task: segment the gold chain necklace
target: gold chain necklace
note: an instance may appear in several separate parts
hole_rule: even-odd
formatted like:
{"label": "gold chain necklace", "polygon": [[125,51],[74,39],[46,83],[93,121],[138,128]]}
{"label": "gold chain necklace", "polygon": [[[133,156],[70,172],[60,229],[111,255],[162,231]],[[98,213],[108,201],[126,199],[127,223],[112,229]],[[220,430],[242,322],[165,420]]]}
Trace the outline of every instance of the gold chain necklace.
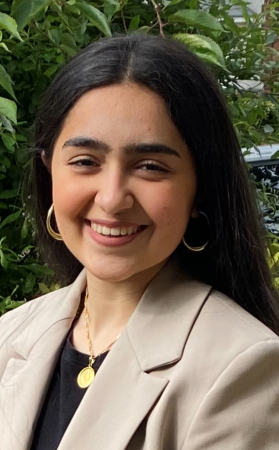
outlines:
{"label": "gold chain necklace", "polygon": [[90,353],[88,366],[82,369],[78,375],[77,379],[77,383],[80,388],[87,388],[91,384],[95,377],[95,371],[92,367],[97,357],[106,352],[110,350],[113,345],[118,339],[120,337],[120,333],[114,341],[97,355],[95,357],[93,354],[92,342],[90,336],[90,331],[89,314],[87,306],[89,294],[87,287],[86,290],[84,305],[84,313],[86,328],[87,340],[89,349],[89,353]]}

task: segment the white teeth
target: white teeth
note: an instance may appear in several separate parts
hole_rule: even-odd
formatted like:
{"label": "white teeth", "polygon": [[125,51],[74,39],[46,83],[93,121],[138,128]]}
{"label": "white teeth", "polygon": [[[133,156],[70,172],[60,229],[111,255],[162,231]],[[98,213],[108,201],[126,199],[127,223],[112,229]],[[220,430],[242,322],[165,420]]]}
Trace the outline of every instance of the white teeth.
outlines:
{"label": "white teeth", "polygon": [[110,234],[114,236],[116,236],[120,235],[120,228],[112,228]]}
{"label": "white teeth", "polygon": [[140,227],[140,226],[121,227],[111,228],[104,226],[98,225],[92,222],[91,223],[91,228],[96,232],[103,235],[107,236],[111,235],[112,236],[119,236],[119,235],[123,236],[127,235],[131,235],[137,232]]}
{"label": "white teeth", "polygon": [[103,226],[102,229],[102,234],[105,235],[110,235],[111,233],[111,229],[105,226]]}

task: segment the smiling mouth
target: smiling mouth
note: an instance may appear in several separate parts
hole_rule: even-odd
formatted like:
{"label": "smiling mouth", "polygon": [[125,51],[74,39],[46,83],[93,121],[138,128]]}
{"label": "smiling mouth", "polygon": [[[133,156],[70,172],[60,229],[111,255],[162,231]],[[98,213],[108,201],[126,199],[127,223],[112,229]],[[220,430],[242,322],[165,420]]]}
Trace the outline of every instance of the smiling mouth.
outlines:
{"label": "smiling mouth", "polygon": [[91,227],[95,233],[108,237],[116,237],[129,236],[137,233],[144,230],[144,229],[148,227],[144,225],[134,226],[125,227],[125,226],[114,227],[110,227],[94,223],[95,222],[89,222]]}

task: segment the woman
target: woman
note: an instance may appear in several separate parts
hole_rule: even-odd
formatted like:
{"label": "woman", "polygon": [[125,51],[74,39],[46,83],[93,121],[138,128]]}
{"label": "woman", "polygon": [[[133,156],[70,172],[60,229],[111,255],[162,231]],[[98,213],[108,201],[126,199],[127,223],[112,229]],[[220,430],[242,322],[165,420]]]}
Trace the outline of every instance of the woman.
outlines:
{"label": "woman", "polygon": [[36,122],[34,162],[38,236],[46,260],[66,287],[35,300],[1,318],[0,374],[1,378],[0,404],[1,450],[67,450],[72,449],[95,450],[276,450],[279,444],[279,320],[277,297],[273,291],[254,199],[249,190],[246,171],[234,130],[215,81],[201,62],[176,41],[134,34],[101,40],[87,47],[62,70],[48,90]]}

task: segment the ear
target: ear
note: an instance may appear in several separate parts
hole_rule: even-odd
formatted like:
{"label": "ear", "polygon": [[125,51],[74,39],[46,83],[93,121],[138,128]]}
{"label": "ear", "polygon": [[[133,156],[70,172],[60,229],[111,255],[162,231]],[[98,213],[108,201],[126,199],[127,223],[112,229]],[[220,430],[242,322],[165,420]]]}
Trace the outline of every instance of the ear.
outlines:
{"label": "ear", "polygon": [[50,174],[51,172],[51,167],[49,159],[47,159],[45,151],[43,150],[41,153],[41,158],[43,163],[47,169]]}

